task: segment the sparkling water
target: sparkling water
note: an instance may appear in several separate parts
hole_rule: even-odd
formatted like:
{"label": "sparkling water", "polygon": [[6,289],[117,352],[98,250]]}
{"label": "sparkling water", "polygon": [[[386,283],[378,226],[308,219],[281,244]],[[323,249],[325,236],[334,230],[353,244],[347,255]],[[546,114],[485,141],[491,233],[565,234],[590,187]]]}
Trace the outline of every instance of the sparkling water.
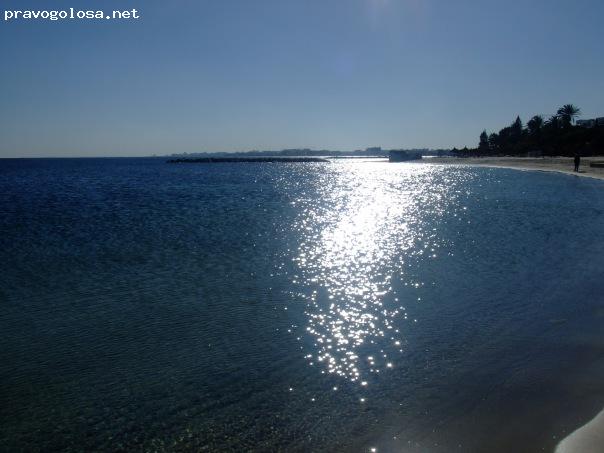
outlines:
{"label": "sparkling water", "polygon": [[604,344],[604,182],[536,172],[413,163],[391,164],[385,162],[168,164],[159,159],[0,160],[0,449],[11,451],[183,451],[342,451],[551,451],[558,440],[604,407],[602,352]]}

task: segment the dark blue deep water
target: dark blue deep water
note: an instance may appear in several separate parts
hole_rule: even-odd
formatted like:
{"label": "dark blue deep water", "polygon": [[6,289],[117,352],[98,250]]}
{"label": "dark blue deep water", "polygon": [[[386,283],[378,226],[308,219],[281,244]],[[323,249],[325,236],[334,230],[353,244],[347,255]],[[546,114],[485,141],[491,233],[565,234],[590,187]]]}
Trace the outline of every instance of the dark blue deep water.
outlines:
{"label": "dark blue deep water", "polygon": [[168,164],[159,159],[0,160],[0,451],[371,451],[433,452],[552,451],[558,440],[604,408],[604,182],[536,172],[450,166],[356,162],[293,164]]}

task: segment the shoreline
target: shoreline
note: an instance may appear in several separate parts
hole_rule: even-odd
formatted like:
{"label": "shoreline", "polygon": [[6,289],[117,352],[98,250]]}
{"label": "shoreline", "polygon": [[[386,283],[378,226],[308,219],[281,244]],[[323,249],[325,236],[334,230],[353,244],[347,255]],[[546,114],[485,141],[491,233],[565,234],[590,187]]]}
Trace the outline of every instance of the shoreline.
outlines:
{"label": "shoreline", "polygon": [[478,166],[498,168],[507,168],[525,171],[538,171],[555,172],[574,176],[585,177],[604,180],[604,168],[590,167],[589,164],[594,161],[604,161],[604,156],[581,157],[581,164],[578,172],[574,172],[573,158],[569,157],[541,157],[537,158],[523,157],[472,157],[468,158],[448,157],[439,157],[423,159],[417,162],[423,163],[453,165]]}
{"label": "shoreline", "polygon": [[[575,172],[573,158],[567,157],[544,157],[538,158],[516,157],[479,157],[465,158],[449,157],[422,159],[423,163],[488,167],[513,169],[523,171],[535,171],[552,172],[574,176],[604,180],[604,168],[589,167],[591,161],[604,161],[604,156],[582,157],[579,172]],[[585,423],[579,426],[559,442],[556,446],[554,453],[572,453],[576,452],[587,453],[596,453],[604,450],[604,408]]]}
{"label": "shoreline", "polygon": [[578,428],[557,444],[554,453],[596,453],[601,452],[604,445],[604,409],[598,413],[598,414],[585,424]]}

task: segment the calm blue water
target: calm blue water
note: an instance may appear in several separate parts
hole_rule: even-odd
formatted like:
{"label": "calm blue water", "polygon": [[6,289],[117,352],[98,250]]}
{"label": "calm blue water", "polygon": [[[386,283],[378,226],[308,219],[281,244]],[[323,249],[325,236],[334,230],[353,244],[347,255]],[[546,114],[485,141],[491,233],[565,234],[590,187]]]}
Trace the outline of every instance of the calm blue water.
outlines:
{"label": "calm blue water", "polygon": [[0,160],[0,449],[6,451],[249,451],[491,451],[550,451],[559,439],[604,407],[604,338],[604,182],[553,174],[496,169],[385,163],[170,165],[156,159],[82,159],[78,160]]}

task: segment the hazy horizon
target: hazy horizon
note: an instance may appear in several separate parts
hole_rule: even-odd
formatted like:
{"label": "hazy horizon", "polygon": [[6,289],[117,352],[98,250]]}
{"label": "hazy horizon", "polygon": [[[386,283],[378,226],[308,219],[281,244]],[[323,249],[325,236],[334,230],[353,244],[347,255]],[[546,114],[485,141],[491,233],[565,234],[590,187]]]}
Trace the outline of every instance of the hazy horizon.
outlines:
{"label": "hazy horizon", "polygon": [[581,107],[583,119],[604,115],[604,63],[601,56],[603,3],[593,0],[575,2],[551,1],[524,2],[403,0],[208,2],[134,2],[73,0],[69,3],[7,0],[2,9],[137,9],[141,19],[120,21],[65,20],[61,21],[25,20],[3,21],[0,27],[0,50],[6,63],[0,76],[2,101],[0,112],[0,157],[146,156],[188,152],[215,152],[294,148],[349,150],[378,146],[385,148],[459,148],[476,146],[481,130],[496,131],[520,115],[525,123],[534,114],[550,115],[567,102]]}

